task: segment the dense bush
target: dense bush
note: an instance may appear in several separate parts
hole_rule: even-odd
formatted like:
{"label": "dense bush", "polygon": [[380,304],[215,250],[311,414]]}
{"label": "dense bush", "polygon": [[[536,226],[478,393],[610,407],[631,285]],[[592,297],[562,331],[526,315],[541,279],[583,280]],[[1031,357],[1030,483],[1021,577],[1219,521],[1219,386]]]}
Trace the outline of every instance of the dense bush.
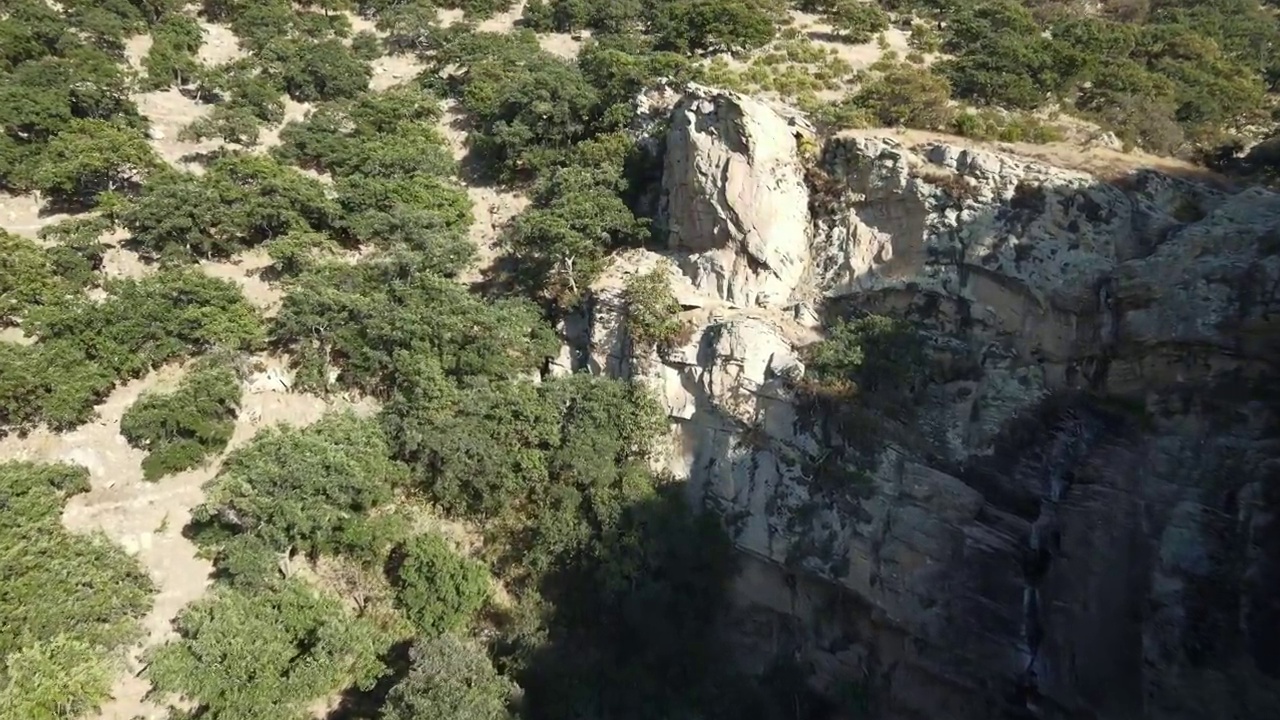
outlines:
{"label": "dense bush", "polygon": [[508,720],[511,716],[507,703],[516,690],[512,682],[498,674],[480,646],[449,633],[417,642],[412,651],[412,662],[409,672],[392,690],[380,715],[380,720],[420,720],[424,718],[448,718],[452,720]]}
{"label": "dense bush", "polygon": [[827,338],[806,348],[806,379],[828,393],[839,395],[857,394],[869,401],[878,396],[896,401],[912,391],[926,369],[925,341],[909,322],[879,315],[870,315],[848,321],[837,321],[829,330]]}
{"label": "dense bush", "polygon": [[139,629],[137,621],[151,605],[152,582],[131,557],[103,536],[72,534],[61,526],[62,506],[70,496],[89,490],[87,470],[71,466],[11,462],[0,464],[0,504],[5,510],[0,520],[0,571],[5,579],[0,597],[0,663],[0,718],[11,720],[38,718],[70,720],[94,709],[108,697],[117,665],[113,653],[136,637]]}
{"label": "dense bush", "polygon": [[0,326],[12,326],[29,310],[49,303],[70,293],[69,289],[56,272],[53,259],[47,251],[29,239],[9,234],[0,229]]}
{"label": "dense bush", "polygon": [[284,425],[265,430],[227,458],[217,476],[206,485],[206,501],[193,511],[199,543],[215,549],[231,536],[250,535],[287,560],[295,553],[315,557],[322,553],[351,553],[361,557],[376,557],[396,539],[388,533],[393,526],[370,514],[393,499],[396,489],[404,484],[404,470],[388,459],[388,446],[376,423],[347,414],[333,414],[302,430]]}
{"label": "dense bush", "polygon": [[260,318],[236,285],[193,271],[165,271],[140,280],[122,280],[105,283],[109,296],[100,303],[79,296],[29,312],[22,328],[38,341],[29,346],[0,344],[0,424],[12,428],[44,422],[59,428],[73,426],[91,418],[94,404],[122,379],[137,377],[167,361],[220,348],[239,350],[255,347],[264,337]]}
{"label": "dense bush", "polygon": [[678,317],[682,309],[672,290],[669,270],[664,267],[658,267],[648,273],[636,275],[629,279],[624,289],[624,301],[626,308],[626,319],[629,334],[638,345],[651,347],[670,344],[676,340],[683,327]]}
{"label": "dense bush", "polygon": [[211,720],[275,720],[306,717],[309,705],[351,685],[370,687],[385,670],[378,658],[390,640],[366,619],[350,615],[338,599],[295,580],[270,589],[224,588],[184,609],[175,623],[180,637],[148,653],[145,675],[161,698],[170,694],[194,701],[199,716]]}
{"label": "dense bush", "polygon": [[198,361],[172,393],[146,393],[125,411],[121,423],[121,433],[133,446],[146,449],[148,453],[142,464],[145,480],[155,480],[165,475],[195,467],[206,458],[221,451],[231,439],[241,394],[239,375],[221,358]]}
{"label": "dense bush", "polygon": [[444,634],[464,630],[489,598],[489,574],[483,566],[460,555],[439,534],[428,533],[414,536],[398,549],[394,579],[397,601],[408,618],[423,637],[431,638]]}

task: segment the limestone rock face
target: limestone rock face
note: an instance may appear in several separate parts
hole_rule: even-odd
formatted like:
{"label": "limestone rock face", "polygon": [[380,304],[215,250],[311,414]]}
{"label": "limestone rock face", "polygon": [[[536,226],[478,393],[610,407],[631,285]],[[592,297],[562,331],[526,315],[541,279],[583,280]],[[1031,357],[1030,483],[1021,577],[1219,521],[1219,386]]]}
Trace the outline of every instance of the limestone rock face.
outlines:
{"label": "limestone rock face", "polygon": [[[747,649],[777,651],[780,633],[813,668],[815,684],[867,684],[879,717],[924,719],[1273,717],[1280,713],[1280,400],[1275,364],[1280,345],[1280,195],[1260,190],[1229,191],[1144,169],[1106,180],[1008,155],[937,142],[908,146],[890,136],[836,136],[808,161],[795,148],[804,121],[739,95],[695,87],[672,103],[662,190],[670,243],[666,252],[630,252],[602,281],[578,342],[592,372],[633,377],[652,386],[671,416],[672,440],[658,461],[724,517],[744,560],[739,587]],[[824,404],[804,395],[805,347],[821,339],[824,321],[868,311],[908,319],[928,344],[927,381],[890,415],[858,399]],[[688,329],[677,347],[639,348],[629,341],[619,288],[626,275],[650,269],[667,262]]]}
{"label": "limestone rock face", "polygon": [[670,246],[682,254],[682,266],[697,286],[710,295],[741,306],[786,304],[807,266],[810,225],[804,174],[797,148],[797,135],[806,132],[760,102],[741,95],[716,92],[695,86],[676,106],[670,116],[662,188]]}

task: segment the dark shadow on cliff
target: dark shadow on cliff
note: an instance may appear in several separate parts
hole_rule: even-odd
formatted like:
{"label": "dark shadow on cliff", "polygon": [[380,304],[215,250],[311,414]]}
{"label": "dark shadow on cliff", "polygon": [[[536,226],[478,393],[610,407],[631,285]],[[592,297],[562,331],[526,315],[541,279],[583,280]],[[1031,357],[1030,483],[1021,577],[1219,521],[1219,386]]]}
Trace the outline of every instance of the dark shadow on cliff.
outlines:
{"label": "dark shadow on cliff", "polygon": [[540,643],[510,632],[498,646],[498,661],[512,670],[524,690],[521,712],[522,720],[563,720],[567,718],[610,718],[614,720],[662,720],[681,718],[704,720],[844,720],[804,686],[804,673],[786,671],[784,664],[761,680],[743,675],[724,630],[732,609],[729,588],[736,566],[731,545],[716,517],[692,511],[681,487],[667,486],[653,497],[626,508],[617,527],[603,532],[598,539],[564,553],[560,567],[545,578],[539,590],[547,602],[547,635]]}
{"label": "dark shadow on cliff", "polygon": [[[811,207],[822,213],[846,212],[893,243],[875,263],[887,275],[908,280],[827,299],[814,308],[827,328],[871,314],[903,319],[924,331],[930,345],[923,379],[905,383],[883,403],[851,372],[849,394],[809,392],[801,408],[827,458],[846,448],[835,467],[805,474],[825,511],[838,508],[847,525],[838,539],[859,555],[850,579],[807,577],[815,595],[868,586],[866,618],[847,622],[849,642],[869,647],[872,701],[896,717],[1011,718],[1264,717],[1280,711],[1280,600],[1280,492],[1274,490],[1280,462],[1280,406],[1267,399],[1266,387],[1280,387],[1279,295],[1272,282],[1279,226],[1250,237],[1243,221],[1214,218],[1231,184],[1140,170],[1088,184],[1019,184],[1009,199],[992,204],[977,197],[963,157],[951,159],[960,171],[927,163],[910,175],[937,188],[938,207],[927,209],[890,182],[888,191],[865,179],[879,169],[867,158],[844,179],[811,170]],[[868,458],[891,446],[904,462],[942,471],[982,496],[973,518],[920,517],[955,511],[943,501],[948,482],[883,489],[867,484]],[[1118,268],[1045,294],[1022,285],[1042,279],[1078,252],[1111,253]],[[1209,332],[1227,340],[1219,346],[1197,340],[1176,317],[1182,302],[1204,302],[1204,288],[1230,288]],[[1163,254],[1165,244],[1187,242],[1200,266],[1233,268],[1201,277],[1163,259],[1135,271],[1124,264]],[[953,232],[911,225],[925,210],[962,217]],[[1086,449],[1067,452],[1081,426],[1091,438]],[[983,448],[977,456],[957,457],[956,440]],[[939,283],[924,270],[928,265],[960,283]],[[894,350],[878,353],[890,367],[904,359]],[[1208,232],[1199,229],[1216,221],[1241,224]],[[867,232],[848,239],[853,244],[878,241]],[[1075,336],[1055,336],[1048,325],[1065,327]]]}

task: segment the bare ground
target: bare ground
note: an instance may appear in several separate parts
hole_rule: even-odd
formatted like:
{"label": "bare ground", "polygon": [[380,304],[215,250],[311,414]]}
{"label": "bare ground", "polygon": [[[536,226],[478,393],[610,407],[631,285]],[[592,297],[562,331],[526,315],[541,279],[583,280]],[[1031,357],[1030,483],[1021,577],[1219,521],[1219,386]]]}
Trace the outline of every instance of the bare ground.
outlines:
{"label": "bare ground", "polygon": [[[129,446],[118,431],[123,413],[144,391],[171,389],[183,374],[179,365],[168,365],[139,380],[122,385],[97,408],[98,418],[74,431],[60,434],[40,429],[25,437],[9,436],[0,441],[0,457],[11,460],[60,461],[83,465],[91,472],[92,491],[71,499],[64,514],[64,525],[76,532],[102,531],[137,557],[159,587],[153,608],[143,620],[146,640],[131,652],[127,664],[130,672],[120,678],[113,691],[114,697],[97,716],[101,720],[131,720],[139,715],[150,720],[164,717],[164,709],[143,700],[149,685],[137,675],[140,652],[173,636],[171,621],[185,605],[203,595],[209,583],[210,564],[197,556],[195,546],[180,534],[192,511],[203,499],[202,485],[215,475],[225,454],[205,466],[151,483],[142,479],[141,462],[146,454]],[[335,406],[354,406],[346,401],[327,402],[319,397],[286,392],[278,386],[260,378],[247,384],[239,419],[229,450],[246,444],[261,428],[278,423],[309,425]]]}
{"label": "bare ground", "polygon": [[[466,188],[472,202],[473,222],[470,228],[470,238],[477,248],[477,259],[472,271],[463,275],[464,282],[477,282],[500,254],[498,245],[503,228],[530,203],[525,195],[494,186],[471,185]],[[467,120],[454,101],[446,100],[443,104],[443,112],[438,127],[448,142],[455,160],[462,164],[467,163]]]}

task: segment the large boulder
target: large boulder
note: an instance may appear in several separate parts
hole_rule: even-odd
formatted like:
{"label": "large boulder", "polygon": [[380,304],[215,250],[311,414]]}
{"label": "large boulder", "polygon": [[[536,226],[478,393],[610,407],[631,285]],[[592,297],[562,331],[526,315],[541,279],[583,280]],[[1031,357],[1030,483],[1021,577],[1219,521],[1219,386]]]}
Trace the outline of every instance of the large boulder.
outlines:
{"label": "large boulder", "polygon": [[682,266],[696,285],[710,295],[740,306],[786,304],[804,273],[809,259],[810,222],[804,172],[796,139],[809,131],[779,114],[763,103],[741,95],[693,86],[671,112],[662,185],[665,222],[671,248],[680,253]]}

